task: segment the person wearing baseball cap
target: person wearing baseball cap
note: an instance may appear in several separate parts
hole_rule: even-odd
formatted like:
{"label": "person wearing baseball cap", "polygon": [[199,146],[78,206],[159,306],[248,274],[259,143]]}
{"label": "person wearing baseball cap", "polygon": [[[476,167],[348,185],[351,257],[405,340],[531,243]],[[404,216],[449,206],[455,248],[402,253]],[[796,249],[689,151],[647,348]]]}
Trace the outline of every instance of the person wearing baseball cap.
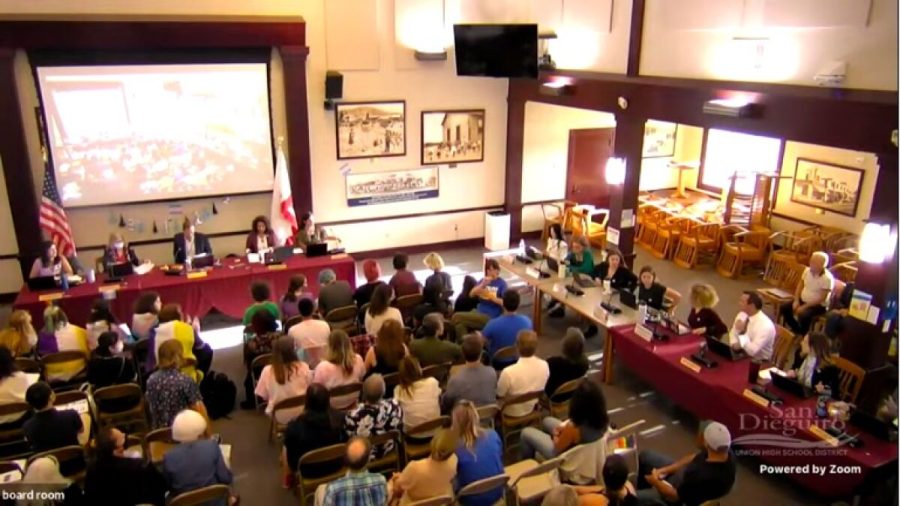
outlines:
{"label": "person wearing baseball cap", "polygon": [[698,440],[701,451],[687,455],[676,461],[667,456],[651,451],[641,451],[639,455],[639,473],[638,494],[639,504],[657,504],[661,505],[674,504],[692,506],[699,505],[707,501],[720,498],[729,493],[734,483],[736,470],[734,457],[730,451],[731,435],[727,428],[719,422],[712,421],[701,423]]}

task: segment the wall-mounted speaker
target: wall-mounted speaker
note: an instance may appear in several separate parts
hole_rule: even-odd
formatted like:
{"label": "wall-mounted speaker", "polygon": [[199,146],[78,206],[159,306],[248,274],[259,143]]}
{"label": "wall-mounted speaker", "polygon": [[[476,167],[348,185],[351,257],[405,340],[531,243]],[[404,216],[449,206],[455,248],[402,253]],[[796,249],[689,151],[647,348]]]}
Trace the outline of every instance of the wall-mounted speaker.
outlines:
{"label": "wall-mounted speaker", "polygon": [[327,71],[325,81],[325,107],[328,111],[334,108],[334,101],[343,98],[343,76],[340,72],[334,71]]}

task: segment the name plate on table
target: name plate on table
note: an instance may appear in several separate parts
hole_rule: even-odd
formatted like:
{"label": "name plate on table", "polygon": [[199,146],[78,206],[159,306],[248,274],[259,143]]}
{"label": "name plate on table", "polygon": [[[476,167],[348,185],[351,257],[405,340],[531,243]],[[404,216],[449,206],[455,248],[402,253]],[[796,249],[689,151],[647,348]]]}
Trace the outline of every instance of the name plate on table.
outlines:
{"label": "name plate on table", "polygon": [[770,404],[769,400],[757,394],[749,389],[743,389],[743,396],[749,399],[755,403],[765,408],[768,408]]}
{"label": "name plate on table", "polygon": [[64,297],[64,292],[58,292],[56,293],[43,294],[38,296],[39,302],[47,302],[56,300],[60,299]]}
{"label": "name plate on table", "polygon": [[538,279],[540,278],[540,274],[538,270],[535,269],[530,267],[526,267],[525,271],[526,275],[533,278]]}
{"label": "name plate on table", "polygon": [[205,271],[198,271],[196,272],[191,272],[186,275],[187,279],[197,279],[204,278],[208,276],[208,273]]}
{"label": "name plate on table", "polygon": [[594,315],[598,320],[604,324],[608,322],[609,313],[604,307],[597,305],[594,310]]}
{"label": "name plate on table", "polygon": [[271,271],[278,270],[283,270],[287,268],[288,267],[284,264],[272,264],[267,266],[267,269]]}
{"label": "name plate on table", "polygon": [[653,337],[653,333],[650,329],[645,326],[641,324],[636,324],[634,328],[634,333],[646,341],[651,342]]}
{"label": "name plate on table", "polygon": [[348,257],[348,254],[346,253],[338,253],[340,254],[332,255],[329,257],[333,260],[336,260],[343,259]]}
{"label": "name plate on table", "polygon": [[817,425],[811,424],[808,428],[809,432],[818,438],[822,440],[831,446],[836,447],[840,445],[840,443],[837,438],[836,438]]}
{"label": "name plate on table", "polygon": [[118,291],[121,287],[121,285],[117,284],[112,284],[110,285],[103,285],[98,287],[98,292],[100,293],[109,292],[113,292]]}
{"label": "name plate on table", "polygon": [[693,361],[686,357],[681,357],[680,362],[681,365],[687,368],[695,373],[700,373],[701,369],[701,366]]}

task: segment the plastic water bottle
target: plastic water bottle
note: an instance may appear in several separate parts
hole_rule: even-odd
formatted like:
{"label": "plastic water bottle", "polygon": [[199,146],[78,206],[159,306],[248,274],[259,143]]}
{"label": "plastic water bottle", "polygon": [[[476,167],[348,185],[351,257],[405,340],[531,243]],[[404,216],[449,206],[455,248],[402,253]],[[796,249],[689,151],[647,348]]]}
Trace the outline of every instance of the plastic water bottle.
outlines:
{"label": "plastic water bottle", "polygon": [[524,255],[525,253],[525,243],[524,239],[520,239],[518,249],[519,247],[519,252],[517,252],[521,255]]}
{"label": "plastic water bottle", "polygon": [[69,288],[69,283],[68,276],[66,273],[62,273],[60,277],[60,287],[63,291],[67,291]]}
{"label": "plastic water bottle", "polygon": [[831,390],[829,386],[825,386],[822,392],[819,394],[816,405],[816,413],[817,417],[822,418],[826,418],[828,415],[828,403],[831,398]]}
{"label": "plastic water bottle", "polygon": [[647,305],[644,303],[639,303],[638,308],[638,320],[641,325],[645,324],[647,319],[648,313]]}

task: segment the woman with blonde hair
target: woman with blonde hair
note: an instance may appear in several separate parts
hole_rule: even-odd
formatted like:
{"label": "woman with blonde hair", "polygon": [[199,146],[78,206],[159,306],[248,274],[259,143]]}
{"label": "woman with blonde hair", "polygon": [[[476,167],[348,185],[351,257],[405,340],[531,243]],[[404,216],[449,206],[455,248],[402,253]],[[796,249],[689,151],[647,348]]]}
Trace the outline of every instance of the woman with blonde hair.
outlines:
{"label": "woman with blonde hair", "polygon": [[32,319],[30,313],[24,310],[16,310],[11,313],[7,328],[0,331],[0,346],[6,347],[14,357],[25,355],[31,352],[38,341],[38,336],[32,324]]}
{"label": "woman with blonde hair", "polygon": [[[313,382],[322,384],[329,390],[342,385],[360,382],[365,374],[365,365],[362,357],[353,350],[349,337],[345,331],[338,329],[332,331],[329,336],[326,357],[316,367],[313,374]],[[347,408],[355,404],[358,396],[351,394],[346,396],[330,398],[332,407],[339,410]]]}
{"label": "woman with blonde hair", "polygon": [[727,333],[728,328],[713,308],[718,304],[719,299],[714,287],[708,284],[699,283],[692,286],[689,297],[691,305],[691,309],[688,318],[688,323],[692,330],[692,334],[703,335],[718,338]]}
{"label": "woman with blonde hair", "polygon": [[51,305],[44,310],[44,327],[38,336],[37,350],[39,354],[43,355],[65,351],[81,351],[84,355],[84,359],[48,365],[45,372],[48,380],[55,381],[67,381],[74,377],[86,367],[89,354],[88,339],[86,330],[74,324],[70,324],[67,316],[63,310],[57,306]]}
{"label": "woman with blonde hair", "polygon": [[[478,412],[472,401],[462,400],[454,408],[451,415],[451,430],[457,438],[456,456],[458,460],[457,467],[457,487],[461,488],[475,481],[505,473],[502,461],[503,448],[499,435],[492,429],[481,428]],[[461,501],[464,506],[493,504],[501,498],[503,493],[502,487],[477,495],[468,497]]]}
{"label": "woman with blonde hair", "polygon": [[456,436],[452,431],[445,429],[440,429],[431,440],[431,454],[426,458],[409,462],[401,473],[395,473],[392,477],[389,484],[392,501],[399,497],[400,506],[440,496],[452,496],[453,492],[451,483],[456,475],[457,459],[455,453],[457,442]]}
{"label": "woman with blonde hair", "polygon": [[130,263],[134,266],[139,266],[141,262],[134,250],[125,240],[121,233],[115,232],[110,234],[108,243],[104,252],[103,263],[104,269],[108,272],[111,266]]}
{"label": "woman with blonde hair", "polygon": [[443,293],[446,293],[452,291],[452,280],[450,275],[443,271],[445,263],[442,257],[436,252],[430,252],[424,257],[423,262],[426,267],[434,272],[427,277],[424,286],[427,287],[440,281]]}
{"label": "woman with blonde hair", "polygon": [[399,368],[399,386],[393,395],[402,408],[404,425],[407,429],[440,417],[440,399],[441,391],[438,381],[432,377],[425,377],[417,359],[411,355],[407,355],[401,360]]}

